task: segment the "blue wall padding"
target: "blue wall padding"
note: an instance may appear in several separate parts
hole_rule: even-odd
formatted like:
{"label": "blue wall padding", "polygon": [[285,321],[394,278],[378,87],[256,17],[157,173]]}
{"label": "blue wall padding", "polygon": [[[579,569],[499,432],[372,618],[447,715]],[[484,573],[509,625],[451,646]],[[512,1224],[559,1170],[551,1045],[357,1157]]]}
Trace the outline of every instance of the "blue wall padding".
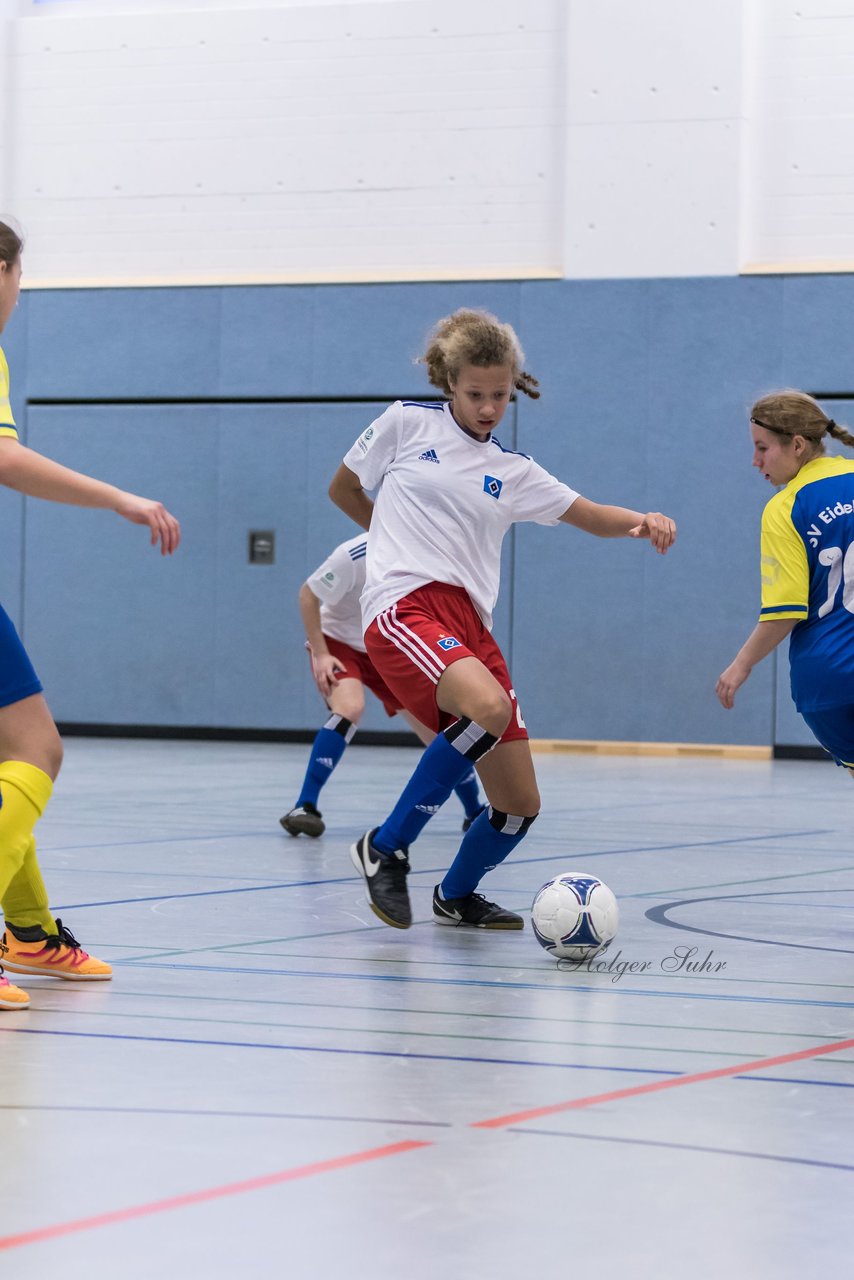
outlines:
{"label": "blue wall padding", "polygon": [[[166,502],[182,519],[185,545],[171,562],[149,552],[145,532],[104,513],[27,501],[7,492],[0,503],[1,598],[22,629],[57,718],[68,721],[265,728],[314,728],[323,713],[305,664],[296,599],[298,586],[332,546],[355,531],[327,499],[327,485],[345,449],[390,398],[433,396],[416,358],[433,321],[462,305],[486,306],[516,326],[543,394],[536,404],[522,397],[498,433],[592,499],[671,513],[680,522],[680,544],[666,559],[633,542],[596,540],[568,528],[519,527],[506,544],[496,634],[510,657],[516,688],[532,737],[771,743],[777,703],[785,697],[785,661],[778,682],[769,660],[740,692],[736,713],[724,713],[714,697],[715,680],[753,624],[758,604],[758,521],[770,490],[752,469],[746,410],[757,395],[784,384],[843,395],[854,390],[849,334],[854,326],[854,276],[666,280],[43,291],[27,293],[3,340],[12,371],[13,403],[27,443],[65,463]],[[247,531],[274,528],[277,542],[274,567],[247,564]],[[394,728],[373,704],[364,726]]]}

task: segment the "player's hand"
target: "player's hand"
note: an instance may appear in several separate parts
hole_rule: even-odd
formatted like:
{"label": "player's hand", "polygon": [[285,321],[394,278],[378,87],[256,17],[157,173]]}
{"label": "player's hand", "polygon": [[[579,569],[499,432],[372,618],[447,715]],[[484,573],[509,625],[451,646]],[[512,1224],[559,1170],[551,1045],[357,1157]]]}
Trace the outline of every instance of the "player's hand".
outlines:
{"label": "player's hand", "polygon": [[660,554],[665,554],[674,543],[676,536],[676,525],[673,520],[658,512],[645,514],[640,524],[629,530],[629,536],[637,538],[648,538],[653,548]]}
{"label": "player's hand", "polygon": [[319,656],[312,653],[312,664],[316,684],[322,697],[326,699],[332,694],[337,682],[337,674],[346,674],[346,665],[337,658],[328,652]]}
{"label": "player's hand", "polygon": [[737,691],[750,675],[751,668],[736,660],[720,675],[716,687],[716,694],[723,707],[727,709],[732,709]]}
{"label": "player's hand", "polygon": [[140,497],[131,493],[121,492],[115,510],[119,515],[133,523],[148,526],[151,532],[151,545],[155,546],[159,541],[162,555],[172,554],[178,547],[180,540],[180,525],[177,519],[159,502]]}

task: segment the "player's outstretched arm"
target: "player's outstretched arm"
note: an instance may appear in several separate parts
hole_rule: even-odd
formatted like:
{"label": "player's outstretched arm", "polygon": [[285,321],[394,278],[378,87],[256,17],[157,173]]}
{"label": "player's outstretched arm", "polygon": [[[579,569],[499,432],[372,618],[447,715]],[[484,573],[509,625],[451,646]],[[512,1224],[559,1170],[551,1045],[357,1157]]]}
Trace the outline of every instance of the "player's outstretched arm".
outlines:
{"label": "player's outstretched arm", "polygon": [[348,467],[343,462],[334,475],[328,491],[329,495],[333,502],[362,528],[369,529],[373,512],[373,504],[362,487],[359,477]]}
{"label": "player's outstretched arm", "polygon": [[160,542],[162,554],[171,554],[180,543],[180,525],[161,503],[132,494],[84,474],[72,470],[22,445],[12,438],[2,438],[0,442],[0,484],[31,497],[90,508],[111,510],[134,523],[148,525],[153,546]]}
{"label": "player's outstretched arm", "polygon": [[798,621],[794,619],[779,619],[759,622],[733,661],[719,677],[716,687],[716,695],[724,708],[729,709],[733,707],[736,692],[747,679],[755,665],[771,653],[790,633]]}
{"label": "player's outstretched arm", "polygon": [[674,543],[676,536],[676,525],[672,519],[658,512],[643,513],[620,507],[596,503],[579,496],[561,517],[561,521],[600,537],[630,537],[648,539],[655,550],[664,555]]}
{"label": "player's outstretched arm", "polygon": [[312,672],[320,694],[325,699],[331,696],[337,682],[336,673],[346,673],[346,665],[329,652],[322,629],[320,609],[320,602],[306,582],[302,584],[299,594],[299,607],[311,660]]}
{"label": "player's outstretched arm", "polygon": [[180,542],[180,523],[160,502],[119,490],[117,503],[111,507],[120,515],[132,523],[148,525],[151,535],[150,539],[152,547],[160,543],[162,555],[172,554],[177,548]]}

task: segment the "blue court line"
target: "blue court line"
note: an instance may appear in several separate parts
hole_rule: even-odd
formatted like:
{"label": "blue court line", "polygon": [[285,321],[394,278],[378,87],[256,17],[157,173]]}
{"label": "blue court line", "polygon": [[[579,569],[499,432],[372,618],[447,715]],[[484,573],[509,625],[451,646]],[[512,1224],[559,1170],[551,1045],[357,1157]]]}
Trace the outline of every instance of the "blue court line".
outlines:
{"label": "blue court line", "polygon": [[[407,1061],[448,1062],[469,1065],[508,1065],[541,1069],[596,1071],[624,1074],[642,1074],[677,1078],[691,1073],[669,1069],[619,1066],[600,1064],[550,1062],[537,1060],[524,1060],[389,1050],[352,1049],[325,1046],[136,1035],[124,1033],[100,1033],[24,1028],[0,1025],[0,1033],[131,1042],[150,1044],[166,1044],[187,1046],[239,1048],[283,1052],[319,1053],[340,1056],[401,1059]],[[792,1081],[763,1076],[767,1082],[796,1083],[800,1085],[823,1084],[823,1081],[798,1080]],[[754,1078],[748,1074],[732,1076],[736,1080],[748,1080]]]}
{"label": "blue court line", "polygon": [[733,888],[740,888],[757,883],[770,883],[776,881],[789,881],[793,879],[810,878],[826,875],[839,875],[854,870],[851,865],[841,867],[813,868],[807,871],[774,875],[754,876],[732,881],[669,887],[670,888],[622,895],[633,899],[672,897],[676,894],[690,893],[700,891],[707,892],[712,889]]}
{"label": "blue court line", "polygon": [[[629,854],[736,845],[752,842],[833,833],[828,830],[765,834],[761,836],[735,837],[717,840],[624,848],[612,850],[572,852],[526,859],[514,859],[512,865],[520,866],[549,862],[564,862],[568,859],[596,858]],[[354,872],[345,877],[245,886],[223,890],[202,890],[178,894],[165,894],[81,903],[62,904],[54,908],[55,911],[79,910],[111,905],[126,905],[153,901],[162,902],[192,898],[304,887],[314,887],[359,882]],[[412,875],[444,875],[447,866],[412,870]],[[128,844],[159,843],[156,841],[128,842]],[[118,843],[112,846],[78,846],[83,847],[125,847]]]}
{"label": "blue court line", "polygon": [[[234,960],[252,956],[261,956],[280,959],[287,958],[303,961],[332,958],[303,952],[288,953],[259,951],[252,950],[252,945],[260,945],[265,941],[260,939],[258,944],[230,944],[219,947],[202,947],[168,951],[151,948],[138,947],[137,951],[149,951],[148,955],[130,955],[110,959],[113,966],[170,968],[174,966],[159,963],[167,959],[175,959],[175,968],[184,969],[190,965],[176,963],[184,957],[208,953],[219,955],[234,951],[226,957]],[[463,960],[425,958],[409,959],[399,955],[390,955],[385,957],[347,956],[336,954],[334,960],[350,960],[355,964],[390,964],[406,966],[408,973],[416,967],[466,971],[485,970],[498,973],[511,969],[515,973],[531,972],[542,976],[547,966],[530,963],[510,963],[480,962],[476,960]],[[650,980],[682,982],[694,984],[712,982],[731,988],[736,985],[761,985],[763,989],[782,986],[804,988],[816,990],[838,990],[846,992],[853,990],[852,984],[846,983],[806,982],[787,980],[740,978],[729,975],[725,976],[695,977],[689,975],[660,972],[648,975]],[[223,972],[243,973],[249,971],[237,966],[233,966]],[[350,976],[355,978],[372,976],[352,970]],[[563,973],[575,971],[558,965],[555,972]],[[321,971],[305,971],[311,976],[323,976]],[[201,1000],[208,998],[197,994],[185,998]],[[574,990],[595,990],[591,987],[582,987],[575,984]],[[145,993],[135,992],[122,994],[139,996]],[[603,986],[594,988],[598,991],[606,989],[603,978]],[[551,986],[543,986],[543,990],[554,990]],[[637,989],[629,989],[635,994],[641,994]],[[813,1000],[807,999],[802,1002],[809,1005]],[[263,969],[256,972],[267,973],[271,970]],[[847,1033],[840,1033],[839,1038],[845,1038]],[[277,939],[269,939],[270,944],[276,943]],[[844,1002],[842,1007],[854,1007]],[[608,987],[618,985],[609,981]],[[523,1016],[514,1013],[513,1018]],[[172,995],[163,998],[178,998]],[[296,1002],[284,1001],[288,1005]],[[242,947],[246,950],[233,950]]]}
{"label": "blue court line", "polygon": [[76,845],[41,846],[39,851],[47,855],[84,849],[120,848],[155,845],[168,845],[192,842],[213,842],[225,840],[264,839],[272,840],[277,838],[276,832],[265,831],[233,832],[214,835],[189,834],[178,836],[129,840],[102,841],[97,843],[87,842]]}
{"label": "blue court line", "polygon": [[[818,829],[812,830],[789,832],[774,832],[761,835],[723,838],[705,841],[690,842],[686,841],[650,846],[643,846],[601,851],[587,850],[579,853],[570,851],[559,856],[561,861],[568,858],[616,856],[622,854],[694,849],[789,839],[828,834],[836,834],[835,829]],[[539,862],[559,860],[553,857],[541,857],[525,859],[513,859],[512,866]],[[837,856],[850,858],[850,851],[844,851]]]}
{"label": "blue court line", "polygon": [[[699,905],[710,902],[718,904],[735,900],[745,904],[750,898],[775,897],[786,895],[796,895],[800,898],[804,891],[798,890],[779,890],[731,895],[718,895],[682,900],[649,908],[644,914],[651,922],[677,930],[719,939],[753,943],[757,945],[773,946],[843,955],[854,955],[854,948],[822,946],[816,943],[799,943],[770,938],[759,938],[747,935],[727,933],[684,924],[670,919],[668,913],[682,907]],[[813,893],[831,893],[836,891],[815,889]]]}
{"label": "blue court line", "polygon": [[418,1127],[447,1128],[455,1127],[451,1121],[419,1120],[393,1118],[303,1113],[291,1113],[203,1109],[66,1105],[14,1104],[0,1103],[0,1111],[19,1112],[57,1112],[106,1114],[175,1116],[192,1119],[197,1117],[222,1118],[321,1121],[325,1122],[375,1124]]}
{"label": "blue court line", "polygon": [[685,1072],[666,1069],[523,1060],[388,1050],[353,1049],[303,1044],[291,1044],[135,1035],[123,1033],[98,1033],[14,1027],[0,1024],[0,1033],[118,1041],[151,1044],[155,1043],[190,1046],[238,1048],[351,1056],[486,1065],[508,1065],[565,1070],[581,1070],[664,1076],[681,1076]]}
{"label": "blue court line", "polygon": [[[596,1026],[638,1029],[648,1032],[660,1030],[681,1030],[696,1033],[717,1033],[740,1036],[757,1034],[755,1027],[728,1027],[661,1023],[648,1021],[636,1022],[610,1018],[565,1017],[560,1014],[544,1015],[519,1012],[503,1013],[482,1010],[419,1008],[409,1005],[361,1004],[306,1000],[278,1000],[253,996],[241,1000],[241,1010],[251,1006],[261,1006],[278,1010],[296,1008],[327,1009],[386,1014],[404,1013],[408,1015],[419,1014],[428,1017],[477,1019],[502,1022],[528,1022],[557,1024],[561,1026]],[[111,993],[111,1001],[121,998],[127,1000],[155,1000],[159,1003],[190,1002],[200,1005],[211,1003],[222,1004],[222,996],[180,992],[137,991],[119,988]],[[850,1029],[830,1035],[825,1030],[813,1032],[801,1030],[786,1031],[763,1028],[762,1035],[794,1039],[803,1038],[813,1043],[818,1040],[842,1040],[848,1038]],[[53,1006],[39,1004],[39,1013],[67,1013],[61,1005]],[[834,1063],[841,1061],[834,1056]]]}
{"label": "blue court line", "polygon": [[127,960],[112,962],[128,969],[163,969],[173,972],[201,972],[242,976],[290,977],[373,982],[389,982],[488,988],[494,991],[517,990],[533,990],[568,995],[584,992],[685,1000],[696,999],[758,1004],[853,1009],[854,1002],[816,1000],[767,996],[751,996],[723,993],[717,994],[692,991],[669,992],[623,987],[616,983],[556,985],[547,983],[492,981],[481,979],[447,978],[423,976],[324,971],[190,964],[167,964],[131,958]]}
{"label": "blue court line", "polygon": [[505,1131],[517,1134],[597,1141],[690,1152],[696,1152],[792,1164],[797,1164],[820,1168],[854,1172],[854,1165],[817,1160],[804,1157],[785,1156],[766,1153],[636,1138],[618,1137],[595,1134],[512,1127]]}
{"label": "blue court line", "polygon": [[[318,957],[304,953],[288,953],[258,951],[254,948],[307,943],[315,943],[324,938],[333,938],[340,942],[343,939],[351,940],[357,935],[361,935],[380,932],[374,919],[368,923],[355,927],[341,928],[294,935],[290,934],[240,941],[229,944],[205,945],[193,947],[172,947],[123,943],[120,947],[147,953],[142,959],[164,959],[170,957],[188,957],[192,955],[236,953],[240,957],[259,954],[267,956],[299,954],[300,959],[314,959]],[[836,986],[846,989],[852,989],[852,984],[807,983],[803,982],[793,983],[789,982],[782,985],[812,986]],[[509,897],[522,891],[496,885],[492,891],[499,897]],[[507,968],[492,963],[478,966],[477,962],[467,959],[464,967]],[[413,919],[413,927],[426,925],[432,922],[432,917]],[[121,955],[112,960],[112,964],[120,964],[137,957]],[[516,910],[526,914],[531,909],[527,905],[517,904]],[[121,944],[101,941],[100,946],[109,946],[119,949]],[[718,980],[725,982],[746,981],[729,976]],[[768,979],[770,985],[780,985],[780,981]],[[667,894],[664,905],[672,902],[672,898]],[[363,957],[347,957],[361,963]],[[435,960],[428,963],[445,964],[449,962]],[[531,969],[536,966],[529,964],[521,967]],[[563,961],[557,966],[563,969]],[[623,898],[635,895],[622,895]],[[836,892],[834,889],[826,892]],[[517,963],[514,968],[520,967]],[[825,892],[820,890],[814,892]]]}
{"label": "blue court line", "polygon": [[[794,1084],[798,1085],[805,1084],[821,1087],[840,1088],[845,1088],[849,1089],[854,1088],[854,1082],[851,1083],[842,1081],[822,1080],[812,1080],[794,1079],[769,1076],[765,1076],[764,1079],[776,1083]],[[760,1078],[746,1075],[733,1078],[755,1081]],[[829,1063],[826,1065],[838,1065],[835,1063]],[[839,1065],[851,1065],[846,1063],[846,1064],[839,1063]]]}
{"label": "blue court line", "polygon": [[54,912],[82,909],[112,905],[124,905],[151,902],[166,902],[186,899],[239,894],[303,887],[312,887],[348,883],[358,883],[354,875],[326,880],[310,880],[294,882],[271,883],[258,885],[241,886],[229,889],[213,890],[203,890],[174,894],[158,894],[139,897],[82,903],[62,904],[53,908]]}
{"label": "blue court line", "polygon": [[[85,1010],[86,1020],[178,1022],[185,1026],[225,1026],[234,1033],[260,1026],[276,1034],[286,1030],[308,1030],[315,1034],[339,1034],[345,1037],[399,1037],[406,1040],[443,1039],[489,1042],[496,1046],[520,1043],[532,1049],[549,1046],[564,1049],[580,1047],[610,1050],[625,1056],[641,1053],[702,1055],[716,1057],[745,1057],[745,1049],[694,1048],[672,1044],[637,1044],[630,1041],[571,1039],[565,1030],[567,1020],[563,1020],[563,1034],[557,1038],[540,1037],[529,1032],[525,1035],[486,1034],[468,1029],[452,1030],[445,1028],[433,1030],[402,1029],[396,1025],[368,1026],[355,1024],[344,1026],[315,1021],[273,1020],[268,1013],[265,1018],[208,1017],[186,1011],[166,1013],[161,1009],[152,1013],[124,1012],[111,1010]],[[52,1014],[62,1017],[67,1011],[60,1006],[45,1006],[40,1002],[38,1008],[42,1020]],[[827,1066],[854,1067],[854,1059],[840,1059],[836,1053]],[[376,1015],[401,1012],[373,1006],[368,1011]],[[610,1025],[613,1034],[620,1027],[633,1025],[618,1022]],[[754,1057],[768,1056],[767,1050],[753,1050]],[[826,1039],[824,1033],[811,1039]],[[240,1004],[240,1013],[244,1012],[246,1005]],[[759,1032],[745,1032],[757,1037]],[[763,1030],[763,1038],[769,1033]]]}
{"label": "blue court line", "polygon": [[[143,878],[181,879],[187,881],[227,881],[233,884],[244,882],[250,885],[268,881],[270,876],[238,874],[213,874],[200,871],[196,868],[179,872],[170,872],[159,870],[149,870],[139,867],[127,870],[113,867],[87,867],[74,864],[53,865],[45,863],[40,856],[39,862],[43,871],[59,874],[71,872],[75,875],[83,875],[112,876],[126,878],[136,877]],[[697,886],[701,888],[718,886]]]}
{"label": "blue court line", "polygon": [[[787,891],[779,890],[771,891],[768,896],[776,897],[786,892],[796,892],[802,895],[799,902],[790,903],[778,901],[763,903],[748,903],[752,908],[769,908],[776,909],[788,907],[794,910],[802,910],[806,906],[811,913],[817,910],[827,910],[834,911],[839,910],[854,911],[854,902],[850,903],[841,902],[825,903],[809,902],[805,900],[806,896],[811,893],[839,893],[840,889],[811,889],[807,888],[796,891]],[[725,897],[727,902],[737,902],[741,901],[747,904],[750,897],[757,896],[744,893]],[[708,899],[693,899],[690,901],[708,901]],[[643,895],[647,898],[654,895]],[[663,898],[667,895],[657,895]],[[620,895],[624,897],[629,895]]]}

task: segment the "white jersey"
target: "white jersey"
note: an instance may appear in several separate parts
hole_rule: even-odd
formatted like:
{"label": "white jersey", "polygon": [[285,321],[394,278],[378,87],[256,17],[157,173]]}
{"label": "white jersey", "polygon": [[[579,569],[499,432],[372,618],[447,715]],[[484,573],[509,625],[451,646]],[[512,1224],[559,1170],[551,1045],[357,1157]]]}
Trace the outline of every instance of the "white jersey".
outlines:
{"label": "white jersey", "polygon": [[379,489],[370,530],[365,589],[361,599],[364,631],[379,613],[421,586],[434,581],[463,587],[467,592],[488,629],[499,590],[501,544],[512,523],[525,520],[554,525],[579,495],[525,455],[505,449],[493,436],[483,442],[469,435],[456,422],[447,403],[396,402],[366,429],[345,456],[344,462],[359,478],[365,490]]}
{"label": "white jersey", "polygon": [[337,546],[307,580],[307,585],[320,602],[320,619],[324,634],[341,641],[361,652],[366,652],[361,619],[360,597],[364,589],[367,545],[367,535],[363,533]]}

